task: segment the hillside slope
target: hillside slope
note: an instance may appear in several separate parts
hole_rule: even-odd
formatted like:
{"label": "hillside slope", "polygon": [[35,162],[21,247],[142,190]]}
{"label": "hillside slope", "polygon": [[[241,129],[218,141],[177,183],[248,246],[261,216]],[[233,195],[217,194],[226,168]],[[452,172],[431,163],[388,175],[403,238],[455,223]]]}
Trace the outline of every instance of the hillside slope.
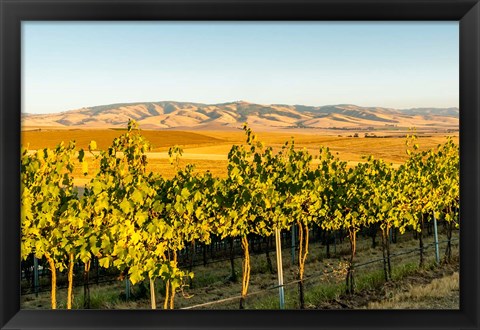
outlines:
{"label": "hillside slope", "polygon": [[320,106],[289,105],[279,104],[265,105],[250,103],[242,101],[217,104],[207,104],[184,102],[164,101],[160,102],[147,102],[116,104],[96,106],[52,114],[31,115],[22,115],[22,126],[27,127],[67,127],[90,128],[120,128],[125,126],[129,119],[133,119],[139,122],[140,127],[144,129],[195,129],[224,130],[240,128],[245,121],[253,128],[268,129],[302,128],[343,129],[355,129],[401,127],[423,127],[443,129],[458,129],[459,119],[459,108],[419,108],[402,110],[376,107],[363,107],[347,104]]}

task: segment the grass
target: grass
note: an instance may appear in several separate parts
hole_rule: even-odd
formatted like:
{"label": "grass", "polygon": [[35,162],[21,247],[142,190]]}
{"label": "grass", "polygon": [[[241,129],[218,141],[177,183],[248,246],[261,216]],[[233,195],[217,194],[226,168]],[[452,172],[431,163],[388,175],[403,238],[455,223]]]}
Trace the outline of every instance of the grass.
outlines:
{"label": "grass", "polygon": [[392,280],[396,281],[404,277],[405,276],[410,275],[414,273],[418,270],[418,262],[410,262],[397,266],[392,269]]}
{"label": "grass", "polygon": [[[90,309],[109,309],[116,308],[122,301],[119,294],[107,289],[102,290],[96,290],[91,292],[90,297]],[[81,288],[76,294],[73,301],[72,306],[73,309],[83,309],[84,298],[83,297],[83,291]]]}
{"label": "grass", "polygon": [[[339,300],[345,291],[344,279],[342,278],[335,281],[326,281],[319,284],[318,283],[309,285],[305,283],[308,289],[305,294],[305,301],[307,308],[315,308],[323,303],[331,301]],[[364,273],[356,277],[356,292],[373,290],[380,287],[385,283],[383,269],[378,269],[371,272]],[[275,290],[274,294],[264,296],[260,299],[254,299],[254,303],[250,307],[254,309],[279,309],[278,296]],[[409,275],[413,274],[419,270],[418,263],[409,262],[394,267],[393,274],[394,281],[398,281]],[[298,294],[298,286],[296,284],[285,287],[285,309],[299,309]]]}
{"label": "grass", "polygon": [[[90,285],[90,309],[103,309],[118,308],[116,307],[121,301],[120,294],[117,292],[123,288],[121,282],[116,282],[109,285],[101,284],[103,285]],[[49,309],[51,305],[50,294],[46,292],[40,293],[37,299],[34,294],[23,296],[22,307],[24,309]],[[83,287],[75,287],[73,291],[74,297],[73,295],[72,308],[75,309],[83,309]],[[67,289],[57,289],[57,309],[65,309],[66,305]]]}
{"label": "grass", "polygon": [[390,299],[383,301],[369,303],[367,308],[372,309],[458,309],[459,281],[459,273],[456,272],[451,275],[438,279],[434,279],[431,283],[424,285],[409,285],[406,292],[395,293]]}

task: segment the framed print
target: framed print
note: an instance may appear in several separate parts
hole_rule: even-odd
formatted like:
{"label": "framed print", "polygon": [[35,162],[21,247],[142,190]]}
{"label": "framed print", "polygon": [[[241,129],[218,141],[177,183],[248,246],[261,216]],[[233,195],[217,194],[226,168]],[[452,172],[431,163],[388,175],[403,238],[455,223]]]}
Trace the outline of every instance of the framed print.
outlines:
{"label": "framed print", "polygon": [[1,113],[0,324],[2,329],[69,328],[315,328],[478,329],[478,170],[480,6],[477,1],[259,1],[27,1],[1,0]]}

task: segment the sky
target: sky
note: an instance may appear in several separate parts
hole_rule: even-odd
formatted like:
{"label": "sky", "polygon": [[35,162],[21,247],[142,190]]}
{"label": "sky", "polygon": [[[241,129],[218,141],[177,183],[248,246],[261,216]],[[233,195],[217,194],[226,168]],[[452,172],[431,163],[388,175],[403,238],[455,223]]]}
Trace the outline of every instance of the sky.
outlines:
{"label": "sky", "polygon": [[183,101],[214,104],[241,100],[263,104],[298,104],[315,106],[337,104],[350,104],[396,108],[431,107],[459,107],[459,22],[50,22],[23,21],[22,26],[22,113],[52,113],[99,105],[134,102]]}

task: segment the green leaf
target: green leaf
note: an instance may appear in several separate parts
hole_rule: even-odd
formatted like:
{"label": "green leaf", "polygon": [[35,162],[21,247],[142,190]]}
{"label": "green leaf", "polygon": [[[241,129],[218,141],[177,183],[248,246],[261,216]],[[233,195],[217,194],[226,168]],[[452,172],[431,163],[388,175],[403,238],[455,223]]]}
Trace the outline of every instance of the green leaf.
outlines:
{"label": "green leaf", "polygon": [[110,266],[111,261],[109,257],[105,257],[103,258],[99,258],[99,265],[104,268],[108,269]]}
{"label": "green leaf", "polygon": [[97,149],[97,146],[96,141],[92,140],[89,145],[89,150],[92,151]]}
{"label": "green leaf", "polygon": [[120,206],[121,210],[126,214],[130,214],[133,210],[133,203],[126,199],[123,199],[119,206]]}
{"label": "green leaf", "polygon": [[82,164],[82,171],[84,175],[87,175],[88,173],[88,163],[87,161],[83,161]]}

